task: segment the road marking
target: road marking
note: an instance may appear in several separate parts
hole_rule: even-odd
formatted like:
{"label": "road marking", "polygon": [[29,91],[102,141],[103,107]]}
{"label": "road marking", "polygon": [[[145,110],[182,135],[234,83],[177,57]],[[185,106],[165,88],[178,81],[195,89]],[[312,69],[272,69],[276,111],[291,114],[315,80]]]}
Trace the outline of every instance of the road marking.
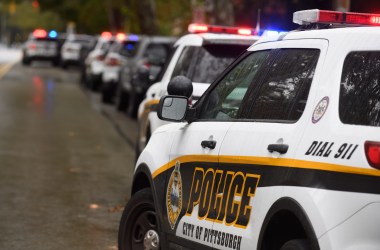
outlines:
{"label": "road marking", "polygon": [[9,70],[19,61],[13,61],[13,62],[2,65],[0,65],[0,81],[5,75],[5,74],[9,72]]}

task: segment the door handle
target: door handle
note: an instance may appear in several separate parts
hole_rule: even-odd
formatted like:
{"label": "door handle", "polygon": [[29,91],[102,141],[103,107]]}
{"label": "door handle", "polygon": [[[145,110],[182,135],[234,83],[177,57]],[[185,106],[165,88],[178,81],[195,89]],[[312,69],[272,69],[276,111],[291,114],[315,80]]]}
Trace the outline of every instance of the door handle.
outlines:
{"label": "door handle", "polygon": [[269,144],[267,148],[270,153],[277,152],[281,154],[283,154],[287,153],[289,146],[286,144]]}
{"label": "door handle", "polygon": [[205,147],[212,149],[213,149],[217,146],[216,145],[217,142],[213,140],[205,140],[201,142],[201,146],[204,148],[207,148]]}

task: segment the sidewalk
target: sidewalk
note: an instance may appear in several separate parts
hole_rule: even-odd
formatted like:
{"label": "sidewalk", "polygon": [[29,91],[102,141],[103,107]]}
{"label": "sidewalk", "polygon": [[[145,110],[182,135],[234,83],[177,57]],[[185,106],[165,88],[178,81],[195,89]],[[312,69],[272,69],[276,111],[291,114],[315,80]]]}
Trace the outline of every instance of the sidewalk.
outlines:
{"label": "sidewalk", "polygon": [[14,63],[12,62],[19,61],[21,58],[22,53],[21,49],[17,48],[7,48],[5,45],[1,44],[0,45],[0,65],[3,64]]}

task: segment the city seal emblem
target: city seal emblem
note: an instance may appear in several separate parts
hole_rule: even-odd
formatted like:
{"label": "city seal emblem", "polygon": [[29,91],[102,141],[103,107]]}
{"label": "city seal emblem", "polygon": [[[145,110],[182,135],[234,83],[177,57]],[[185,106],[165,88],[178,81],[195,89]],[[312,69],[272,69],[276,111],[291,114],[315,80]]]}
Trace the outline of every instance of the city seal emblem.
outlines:
{"label": "city seal emblem", "polygon": [[174,230],[177,220],[181,212],[182,208],[182,181],[180,171],[180,163],[177,161],[174,169],[169,180],[167,190],[166,197],[166,201],[168,217],[169,223],[172,229]]}

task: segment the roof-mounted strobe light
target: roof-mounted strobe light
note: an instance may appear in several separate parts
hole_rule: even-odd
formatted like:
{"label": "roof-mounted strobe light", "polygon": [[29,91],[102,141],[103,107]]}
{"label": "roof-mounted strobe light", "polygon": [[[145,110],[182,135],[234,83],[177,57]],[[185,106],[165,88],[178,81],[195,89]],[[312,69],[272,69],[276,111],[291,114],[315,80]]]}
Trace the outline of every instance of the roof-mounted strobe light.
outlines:
{"label": "roof-mounted strobe light", "polygon": [[117,32],[116,37],[119,41],[122,41],[126,39],[127,35],[123,33],[118,33]]}
{"label": "roof-mounted strobe light", "polygon": [[57,38],[58,36],[58,35],[57,31],[53,30],[51,30],[48,35],[49,38]]}
{"label": "roof-mounted strobe light", "polygon": [[128,40],[133,41],[138,41],[139,40],[139,36],[134,34],[130,34],[128,37]]}
{"label": "roof-mounted strobe light", "polygon": [[42,29],[36,29],[35,31],[34,29],[33,35],[34,37],[39,38],[43,38],[47,37],[47,33],[46,30]]}
{"label": "roof-mounted strobe light", "polygon": [[236,27],[218,26],[202,24],[190,24],[188,27],[188,31],[191,33],[203,33],[207,32],[212,33],[217,33],[234,34],[245,35],[249,36],[254,34],[254,30],[250,28]]}
{"label": "roof-mounted strobe light", "polygon": [[111,39],[112,37],[112,33],[107,31],[105,31],[101,33],[101,37],[107,39]]}
{"label": "roof-mounted strobe light", "polygon": [[307,25],[316,23],[327,24],[353,25],[356,26],[362,25],[373,26],[380,26],[380,15],[377,14],[363,13],[348,12],[330,11],[314,9],[312,10],[307,10],[295,12],[293,15],[293,22],[302,25]]}

